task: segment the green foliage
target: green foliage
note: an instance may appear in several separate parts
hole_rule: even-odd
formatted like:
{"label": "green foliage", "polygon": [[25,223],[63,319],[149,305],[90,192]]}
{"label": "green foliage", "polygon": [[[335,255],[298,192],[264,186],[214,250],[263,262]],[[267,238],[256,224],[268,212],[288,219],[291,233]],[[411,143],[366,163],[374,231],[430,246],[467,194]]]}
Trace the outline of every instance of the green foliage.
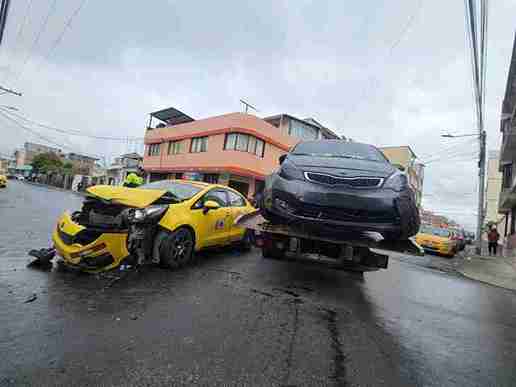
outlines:
{"label": "green foliage", "polygon": [[34,170],[38,173],[44,173],[61,172],[64,166],[62,161],[59,156],[54,153],[41,153],[43,154],[36,155],[33,160],[31,164]]}

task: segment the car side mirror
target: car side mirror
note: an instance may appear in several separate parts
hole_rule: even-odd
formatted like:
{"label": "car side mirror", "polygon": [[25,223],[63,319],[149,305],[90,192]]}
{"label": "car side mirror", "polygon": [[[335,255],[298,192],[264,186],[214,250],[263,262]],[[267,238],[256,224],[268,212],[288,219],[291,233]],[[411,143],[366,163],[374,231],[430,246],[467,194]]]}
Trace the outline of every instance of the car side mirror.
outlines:
{"label": "car side mirror", "polygon": [[399,170],[403,172],[404,170],[405,172],[405,167],[402,165],[398,163],[392,165],[397,168]]}
{"label": "car side mirror", "polygon": [[220,204],[215,201],[211,200],[207,200],[203,205],[203,212],[205,215],[208,211],[213,210],[220,208]]}
{"label": "car side mirror", "polygon": [[285,160],[287,156],[287,154],[284,154],[280,156],[279,159],[279,164],[281,165]]}

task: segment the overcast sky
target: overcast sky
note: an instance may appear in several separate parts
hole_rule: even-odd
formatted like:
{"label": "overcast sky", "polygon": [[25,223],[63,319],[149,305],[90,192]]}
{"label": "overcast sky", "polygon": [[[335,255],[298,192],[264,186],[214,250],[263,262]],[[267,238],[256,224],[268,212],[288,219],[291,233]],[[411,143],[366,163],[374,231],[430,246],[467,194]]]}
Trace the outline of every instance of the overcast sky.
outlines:
{"label": "overcast sky", "polygon": [[[12,3],[4,40],[0,48],[0,85],[22,91],[23,97],[2,95],[2,104],[17,107],[21,115],[38,122],[100,135],[142,137],[149,112],[171,106],[177,107],[196,119],[240,110],[239,98],[245,98],[259,109],[258,116],[265,116],[285,112],[301,117],[313,117],[342,135],[377,145],[410,145],[422,161],[429,161],[425,173],[423,206],[454,217],[472,230],[475,224],[477,175],[475,155],[478,146],[471,138],[448,140],[439,137],[444,132],[469,133],[475,130],[474,110],[469,51],[466,42],[463,1],[400,0],[387,2],[378,0],[348,1],[189,1],[155,0],[146,3],[130,1],[87,1],[65,29],[66,24],[83,0],[20,0]],[[487,77],[487,128],[489,149],[497,149],[499,145],[499,116],[515,30],[516,1],[512,0],[490,1]],[[134,144],[86,139],[57,133],[28,125],[46,138],[80,152],[110,157],[135,148]],[[26,140],[45,142],[0,116],[1,134],[0,153],[10,153]]]}

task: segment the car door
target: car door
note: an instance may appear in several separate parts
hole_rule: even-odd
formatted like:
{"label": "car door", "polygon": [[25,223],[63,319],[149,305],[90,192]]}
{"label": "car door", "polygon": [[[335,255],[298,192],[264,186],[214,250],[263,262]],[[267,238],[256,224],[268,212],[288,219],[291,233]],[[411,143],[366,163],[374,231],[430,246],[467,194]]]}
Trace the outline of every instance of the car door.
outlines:
{"label": "car door", "polygon": [[[216,188],[209,191],[196,202],[192,208],[192,219],[195,226],[197,240],[197,244],[200,248],[229,243],[229,233],[231,216],[228,197],[226,190],[218,188]],[[204,208],[204,202],[209,200],[217,202],[220,206],[220,208],[207,211]]]}
{"label": "car door", "polygon": [[231,190],[227,190],[229,201],[230,208],[231,212],[230,227],[229,233],[232,241],[236,241],[241,240],[244,234],[245,229],[235,226],[235,222],[238,217],[249,212],[251,207],[246,199],[240,194],[236,192]]}

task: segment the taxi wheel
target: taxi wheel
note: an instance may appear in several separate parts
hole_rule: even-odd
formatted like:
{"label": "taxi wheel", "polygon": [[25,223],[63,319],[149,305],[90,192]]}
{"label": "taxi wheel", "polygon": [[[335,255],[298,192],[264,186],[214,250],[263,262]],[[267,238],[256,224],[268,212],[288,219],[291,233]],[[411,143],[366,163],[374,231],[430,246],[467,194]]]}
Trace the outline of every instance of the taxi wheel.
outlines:
{"label": "taxi wheel", "polygon": [[192,259],[194,247],[194,238],[191,231],[186,228],[182,227],[170,233],[163,231],[162,232],[167,234],[162,240],[159,246],[159,256],[161,264],[172,269],[178,268],[186,264]]}

